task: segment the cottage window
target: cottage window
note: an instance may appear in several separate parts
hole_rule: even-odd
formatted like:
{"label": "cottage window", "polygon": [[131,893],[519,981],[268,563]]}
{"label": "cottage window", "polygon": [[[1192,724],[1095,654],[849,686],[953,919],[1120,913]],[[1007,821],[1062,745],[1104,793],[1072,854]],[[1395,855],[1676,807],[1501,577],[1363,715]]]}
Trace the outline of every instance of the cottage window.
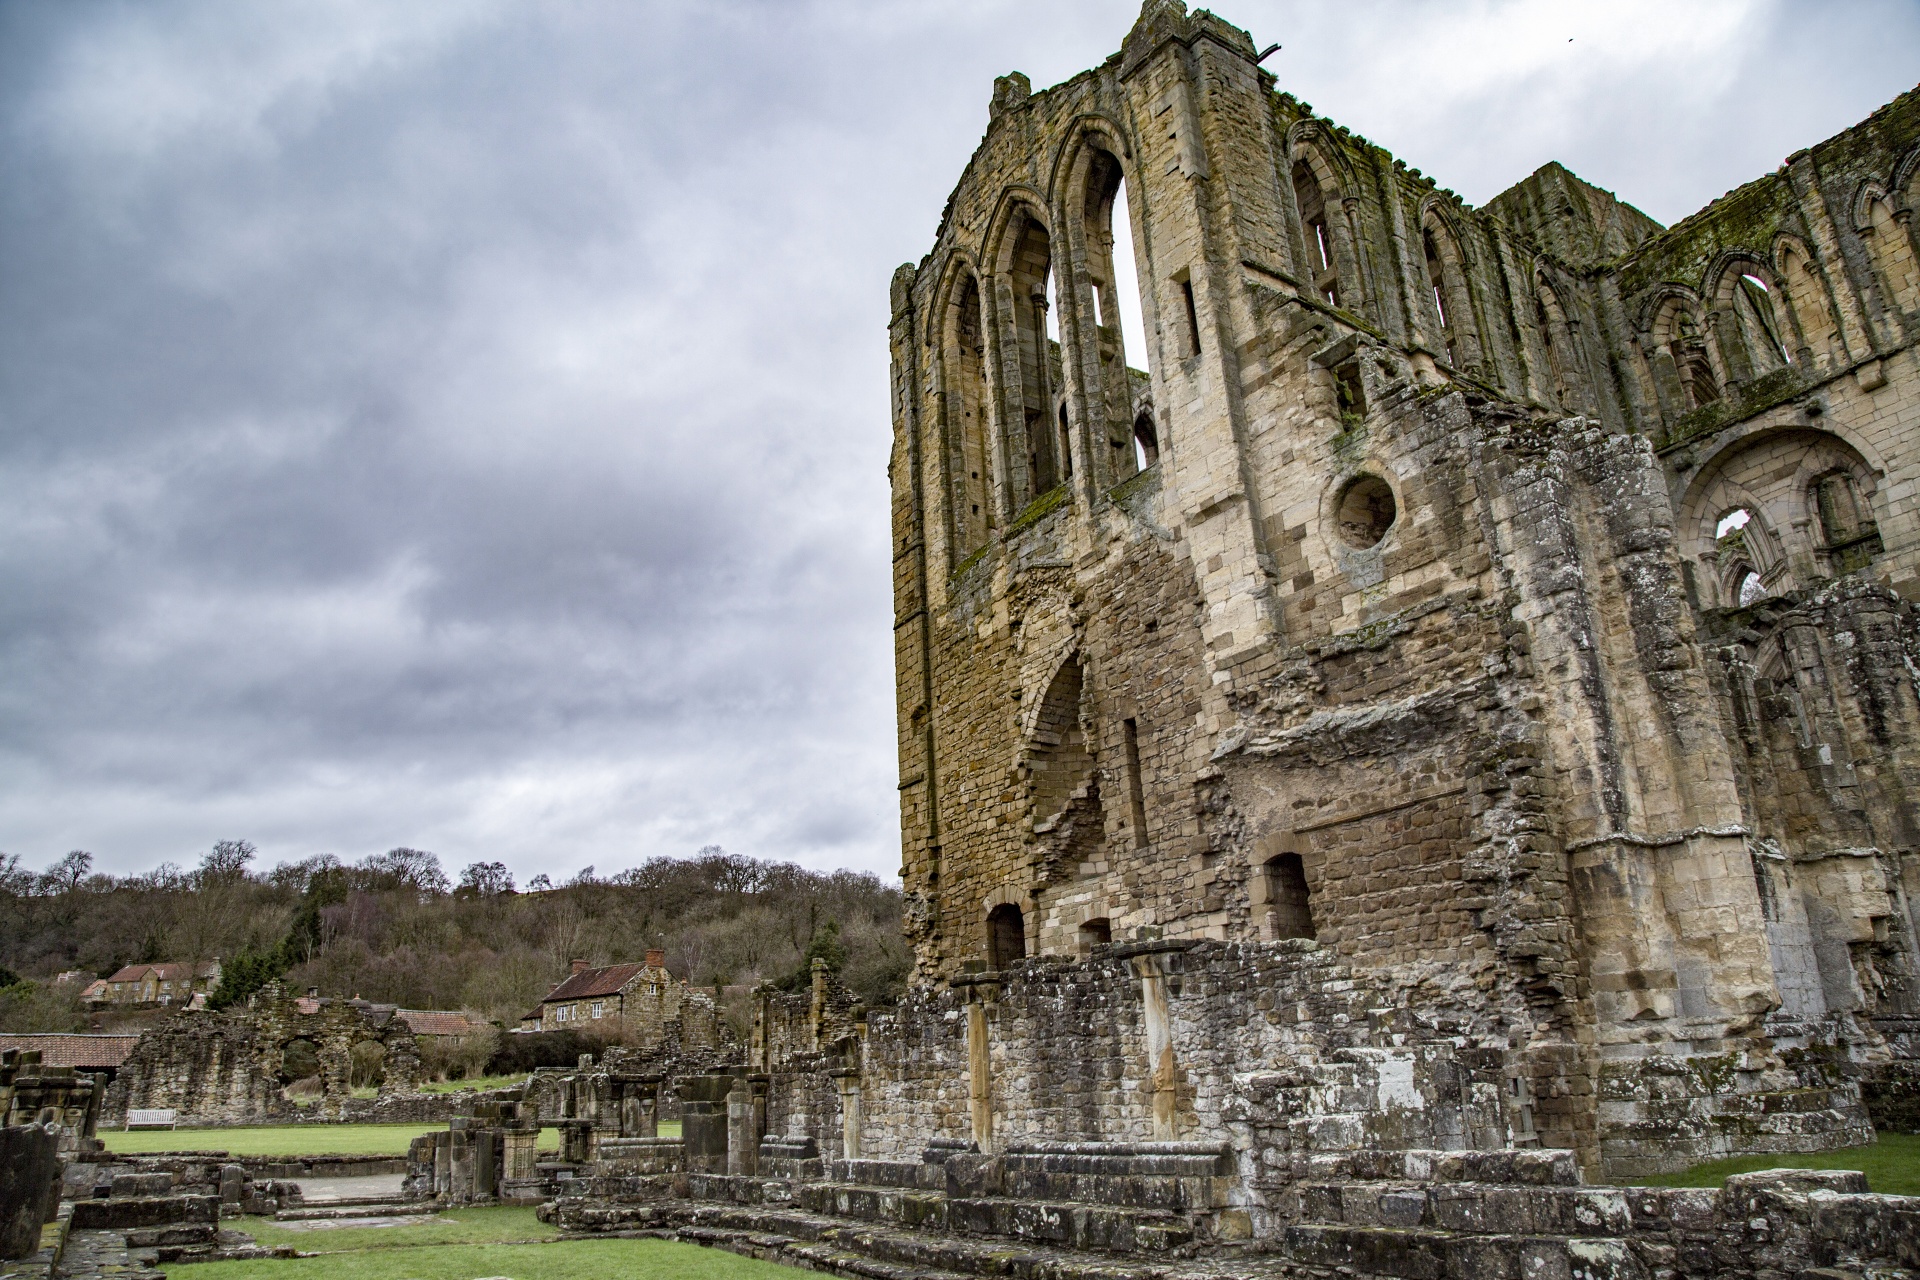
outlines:
{"label": "cottage window", "polygon": [[659,996],[659,987],[657,983],[650,983],[648,987],[648,992],[649,996]]}

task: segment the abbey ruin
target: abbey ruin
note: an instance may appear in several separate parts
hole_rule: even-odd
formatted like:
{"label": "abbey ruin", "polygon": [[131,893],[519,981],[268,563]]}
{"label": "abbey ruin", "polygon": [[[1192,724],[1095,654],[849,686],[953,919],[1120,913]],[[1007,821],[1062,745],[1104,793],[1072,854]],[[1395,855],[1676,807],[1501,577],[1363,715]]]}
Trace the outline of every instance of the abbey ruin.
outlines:
{"label": "abbey ruin", "polygon": [[[1242,1259],[1220,1274],[1571,1277],[1862,1274],[1808,1267],[1920,1266],[1920,1210],[1847,1174],[1752,1174],[1716,1192],[1606,1187],[1720,1156],[1854,1146],[1920,1119],[1917,785],[1920,781],[1920,267],[1920,91],[1668,229],[1553,163],[1477,209],[1277,88],[1249,34],[1174,0],[1150,0],[1113,58],[1040,94],[1016,73],[995,82],[987,131],[948,202],[931,252],[892,279],[892,509],[903,870],[915,982],[896,1008],[845,1009],[827,982],[759,1009],[749,1059],[679,1083],[685,1141],[626,1131],[612,1102],[579,1104],[583,1173],[541,1211],[574,1231],[654,1227],[854,1275],[875,1258],[936,1274],[1115,1275],[1060,1254],[1011,1265],[969,1235],[1056,1249]],[[1116,295],[1119,238],[1136,262],[1148,350],[1127,350]],[[617,1068],[576,1088],[614,1098]]]}
{"label": "abbey ruin", "polygon": [[[1551,163],[1478,210],[1275,87],[1246,32],[1155,2],[1107,64],[1038,95],[1017,74],[996,82],[989,130],[951,198],[932,253],[893,280],[894,536],[904,870],[924,998],[966,1004],[972,1116],[949,1131],[975,1140],[1233,1137],[1256,1200],[1273,1152],[1313,1145],[1566,1148],[1591,1178],[1637,1176],[1732,1152],[1804,1150],[1865,1140],[1873,1101],[1903,1108],[1920,1008],[1915,920],[1920,562],[1920,278],[1911,209],[1920,199],[1920,97],[1911,94],[1669,229]],[[1150,350],[1123,349],[1114,296],[1114,237],[1132,239]],[[905,1074],[887,1086],[901,1104],[925,1089]],[[1123,183],[1132,225],[1113,224]]]}

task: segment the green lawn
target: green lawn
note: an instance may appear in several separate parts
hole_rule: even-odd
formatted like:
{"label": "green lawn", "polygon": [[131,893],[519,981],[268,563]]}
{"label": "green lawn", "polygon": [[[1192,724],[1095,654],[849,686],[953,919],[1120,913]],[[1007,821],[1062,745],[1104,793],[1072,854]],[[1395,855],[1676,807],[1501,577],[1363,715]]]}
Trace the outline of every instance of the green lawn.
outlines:
{"label": "green lawn", "polygon": [[623,1280],[789,1280],[799,1274],[793,1269],[695,1245],[647,1239],[586,1240],[541,1244],[493,1244],[377,1248],[298,1259],[202,1263],[170,1268],[170,1275],[198,1280],[477,1280],[488,1277],[510,1277],[514,1280],[597,1280],[618,1275]]}
{"label": "green lawn", "polygon": [[1640,1185],[1687,1187],[1719,1187],[1729,1175],[1775,1168],[1834,1169],[1860,1170],[1866,1174],[1871,1191],[1887,1194],[1920,1195],[1920,1136],[1881,1133],[1875,1145],[1808,1154],[1745,1156],[1698,1165],[1683,1172],[1642,1179]]}
{"label": "green lawn", "polygon": [[[101,1130],[99,1134],[109,1151],[124,1154],[145,1154],[176,1151],[223,1151],[233,1155],[291,1156],[343,1154],[404,1156],[411,1139],[424,1133],[447,1128],[446,1124],[304,1124],[296,1125],[200,1129],[150,1130]],[[538,1146],[543,1150],[559,1150],[559,1130],[550,1127],[542,1130]]]}
{"label": "green lawn", "polygon": [[489,1076],[459,1080],[422,1082],[419,1086],[420,1091],[434,1093],[456,1092],[470,1089],[481,1090],[493,1090],[522,1085],[528,1080],[528,1074]]}

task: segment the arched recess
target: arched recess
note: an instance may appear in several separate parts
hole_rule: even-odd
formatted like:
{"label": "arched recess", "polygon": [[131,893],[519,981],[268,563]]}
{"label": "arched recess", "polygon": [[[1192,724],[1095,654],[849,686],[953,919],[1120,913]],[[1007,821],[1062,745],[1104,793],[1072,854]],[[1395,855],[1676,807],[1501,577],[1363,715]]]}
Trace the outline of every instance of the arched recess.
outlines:
{"label": "arched recess", "polygon": [[1084,681],[1083,670],[1077,656],[1069,656],[1057,669],[1040,701],[1028,739],[1027,760],[1033,819],[1039,821],[1056,816],[1067,807],[1076,790],[1092,777],[1094,765],[1081,715]]}
{"label": "arched recess", "polygon": [[1003,970],[1026,956],[1025,920],[1024,913],[1019,906],[1011,903],[1003,903],[991,908],[986,918],[988,961],[989,968],[996,971]]}
{"label": "arched recess", "polygon": [[[1151,363],[1149,350],[1129,351],[1122,319],[1121,279],[1115,252],[1117,236],[1133,237],[1132,226],[1115,226],[1116,209],[1129,206],[1126,156],[1117,135],[1105,121],[1084,121],[1077,146],[1068,163],[1065,208],[1079,213],[1070,233],[1071,253],[1065,256],[1073,265],[1072,292],[1081,323],[1073,333],[1081,349],[1071,353],[1078,368],[1088,422],[1083,444],[1094,470],[1089,479],[1092,488],[1108,487],[1134,474],[1140,466],[1132,437],[1134,384],[1129,371],[1131,358]],[[1148,300],[1138,297],[1144,315]]]}
{"label": "arched recess", "polygon": [[1773,257],[1776,277],[1781,283],[1800,363],[1819,373],[1826,373],[1844,363],[1845,357],[1830,291],[1807,245],[1796,236],[1780,236],[1775,243]]}
{"label": "arched recess", "polygon": [[1738,386],[1792,363],[1778,299],[1783,291],[1770,266],[1751,253],[1737,252],[1722,255],[1708,275],[1707,297],[1713,299],[1711,312],[1714,334],[1729,383]]}
{"label": "arched recess", "polygon": [[1550,390],[1561,407],[1569,411],[1591,413],[1592,409],[1574,323],[1569,317],[1558,292],[1545,271],[1536,271],[1535,284],[1536,318],[1546,349]]}
{"label": "arched recess", "polygon": [[960,265],[949,280],[941,334],[941,367],[947,437],[945,441],[952,568],[987,544],[997,523],[992,475],[991,412],[985,315],[978,278],[970,267]]}
{"label": "arched recess", "polygon": [[1855,229],[1866,245],[1875,273],[1875,283],[1881,295],[1882,305],[1897,328],[1904,332],[1913,326],[1907,317],[1920,311],[1920,265],[1910,231],[1910,211],[1906,219],[1898,218],[1893,200],[1877,183],[1868,183],[1862,187],[1855,200]]}
{"label": "arched recess", "polygon": [[1004,204],[997,231],[990,242],[1000,321],[1000,440],[1008,510],[1015,513],[1062,481],[1054,425],[1054,388],[1058,355],[1047,331],[1053,260],[1053,239],[1038,203],[1017,195]]}
{"label": "arched recess", "polygon": [[1748,574],[1756,575],[1763,594],[1773,595],[1869,567],[1882,550],[1875,510],[1879,476],[1856,449],[1833,432],[1796,428],[1755,434],[1733,442],[1703,466],[1680,502],[1676,526],[1683,558],[1700,567],[1694,578],[1701,605],[1712,609],[1752,604]]}
{"label": "arched recess", "polygon": [[1317,126],[1298,127],[1288,139],[1288,177],[1294,200],[1298,237],[1293,251],[1300,275],[1309,283],[1315,295],[1327,304],[1363,314],[1365,303],[1357,246],[1347,211],[1347,184],[1319,143]]}
{"label": "arched recess", "polygon": [[1429,286],[1428,299],[1432,306],[1432,319],[1451,366],[1461,370],[1477,368],[1482,362],[1482,346],[1474,315],[1466,260],[1461,244],[1451,225],[1440,213],[1437,205],[1430,203],[1421,216],[1421,243]]}
{"label": "arched recess", "polygon": [[1662,295],[1648,334],[1649,359],[1658,395],[1671,419],[1718,401],[1721,397],[1722,378],[1709,349],[1698,303],[1691,293],[1670,286]]}

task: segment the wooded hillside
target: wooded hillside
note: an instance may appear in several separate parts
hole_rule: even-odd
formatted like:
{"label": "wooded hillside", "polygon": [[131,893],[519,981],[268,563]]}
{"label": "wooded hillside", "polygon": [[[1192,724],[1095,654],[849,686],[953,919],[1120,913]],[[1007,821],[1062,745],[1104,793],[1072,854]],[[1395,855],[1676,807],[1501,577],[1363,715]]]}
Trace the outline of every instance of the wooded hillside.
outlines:
{"label": "wooded hillside", "polygon": [[90,855],[75,852],[40,873],[0,854],[0,968],[0,988],[16,976],[27,980],[0,991],[0,1030],[85,1030],[89,1023],[77,1000],[82,983],[52,984],[54,974],[77,969],[102,977],[133,961],[222,959],[229,999],[276,975],[292,986],[417,1008],[468,1009],[511,1025],[563,976],[574,956],[599,964],[639,959],[647,947],[666,947],[670,970],[697,985],[741,990],[798,975],[810,947],[841,965],[844,981],[870,1002],[888,1001],[904,980],[910,957],[899,931],[900,893],[871,874],[812,872],[794,865],[761,862],[710,847],[687,859],[659,858],[601,880],[590,867],[570,882],[552,887],[543,876],[517,891],[503,864],[473,864],[453,884],[432,853],[402,848],[349,864],[324,856],[257,872],[257,852],[244,841],[221,842],[191,871],[168,865],[142,876],[95,875]]}

